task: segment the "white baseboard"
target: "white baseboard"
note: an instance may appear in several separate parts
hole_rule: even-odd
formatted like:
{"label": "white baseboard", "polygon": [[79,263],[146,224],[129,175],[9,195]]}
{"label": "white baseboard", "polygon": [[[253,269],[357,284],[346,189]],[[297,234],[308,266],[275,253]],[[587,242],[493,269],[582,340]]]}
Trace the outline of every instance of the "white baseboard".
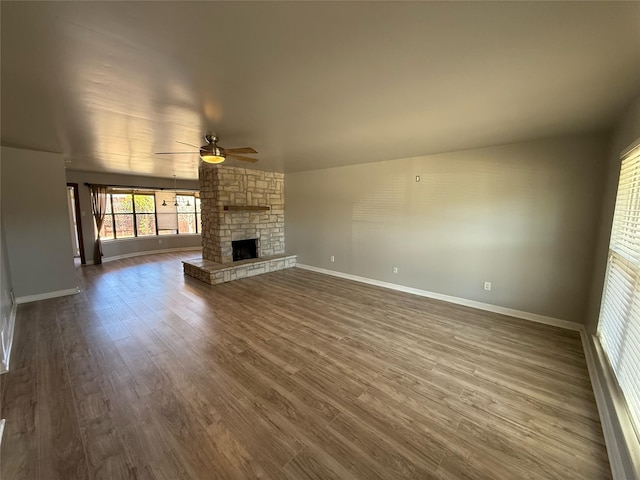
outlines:
{"label": "white baseboard", "polygon": [[[604,435],[612,475],[614,480],[635,480],[640,479],[640,441],[636,435],[617,383],[610,370],[598,341],[583,328],[580,332],[587,365]],[[619,428],[614,425],[619,424]]]}
{"label": "white baseboard", "polygon": [[193,251],[202,250],[202,246],[194,246],[192,247],[182,247],[162,249],[145,251],[136,252],[125,254],[108,257],[103,257],[102,261],[105,263],[111,261],[128,258],[146,255],[150,255],[163,253],[185,251]]}
{"label": "white baseboard", "polygon": [[16,304],[20,304],[49,299],[64,296],[76,294],[80,292],[80,288],[76,287],[75,288],[56,291],[48,292],[45,293],[18,297],[17,296],[15,300]]}
{"label": "white baseboard", "polygon": [[578,323],[518,310],[456,297],[405,286],[340,272],[298,263],[296,267],[337,277],[408,293],[460,305],[476,308],[482,310],[528,320],[540,323],[563,328],[575,331],[580,331],[584,326]]}
{"label": "white baseboard", "polygon": [[3,420],[0,420],[0,445],[1,447],[5,423],[5,419],[1,419]]}
{"label": "white baseboard", "polygon": [[2,346],[2,358],[0,364],[0,374],[5,373],[9,370],[9,363],[12,346],[12,342],[13,338],[17,309],[17,303],[14,302],[9,315],[7,329],[6,333],[6,337],[3,338],[4,342]]}

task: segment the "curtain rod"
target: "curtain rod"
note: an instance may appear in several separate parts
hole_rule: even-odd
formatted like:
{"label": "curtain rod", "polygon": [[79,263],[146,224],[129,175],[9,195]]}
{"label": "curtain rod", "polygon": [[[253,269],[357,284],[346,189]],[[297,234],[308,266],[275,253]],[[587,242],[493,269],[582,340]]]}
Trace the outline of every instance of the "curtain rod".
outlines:
{"label": "curtain rod", "polygon": [[92,184],[85,181],[84,185],[89,187],[94,186],[108,187],[117,188],[126,188],[134,190],[158,190],[160,191],[169,190],[188,192],[192,192],[199,191],[199,189],[171,188],[173,187],[155,187],[137,186],[127,185],[105,184]]}

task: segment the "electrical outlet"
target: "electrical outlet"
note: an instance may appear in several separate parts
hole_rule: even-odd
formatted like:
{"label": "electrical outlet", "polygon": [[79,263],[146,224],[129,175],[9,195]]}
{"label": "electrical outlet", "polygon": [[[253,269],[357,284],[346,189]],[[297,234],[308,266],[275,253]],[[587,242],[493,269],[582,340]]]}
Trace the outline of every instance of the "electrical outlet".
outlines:
{"label": "electrical outlet", "polygon": [[393,267],[393,272],[394,274],[398,274],[398,267]]}
{"label": "electrical outlet", "polygon": [[335,256],[331,255],[330,257],[330,261],[333,262],[335,262]]}
{"label": "electrical outlet", "polygon": [[487,291],[491,291],[492,286],[491,282],[487,281],[485,281],[484,284],[484,290]]}

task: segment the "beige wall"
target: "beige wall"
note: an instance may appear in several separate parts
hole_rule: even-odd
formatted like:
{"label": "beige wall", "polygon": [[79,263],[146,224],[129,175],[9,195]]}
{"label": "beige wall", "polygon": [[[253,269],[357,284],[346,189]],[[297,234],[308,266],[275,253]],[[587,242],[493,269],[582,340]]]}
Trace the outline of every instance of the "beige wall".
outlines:
{"label": "beige wall", "polygon": [[[7,248],[6,243],[4,222],[2,216],[1,186],[0,188],[0,333],[5,328],[12,308],[11,293],[13,288],[9,269]],[[1,165],[2,160],[0,156],[0,175],[2,170]]]}
{"label": "beige wall", "polygon": [[72,254],[64,166],[62,155],[7,147],[1,147],[2,161],[2,222],[5,229],[6,248],[15,297],[22,297],[45,294],[73,289],[77,287]]}
{"label": "beige wall", "polygon": [[[8,255],[6,247],[5,232],[1,215],[0,216],[0,339],[3,343],[0,346],[0,372],[5,370],[7,363],[7,357],[9,353],[10,338],[11,334],[10,321],[13,307],[11,295],[13,288],[9,270]],[[2,418],[1,413],[0,409],[0,418]],[[2,396],[0,391],[0,398]]]}
{"label": "beige wall", "polygon": [[587,329],[594,335],[596,331],[599,313],[608,254],[608,248],[615,204],[622,152],[632,144],[640,139],[640,97],[635,101],[620,119],[614,133],[613,139],[609,154],[609,159],[605,175],[606,185],[601,210],[601,217],[598,232],[596,253],[594,257],[594,272],[589,301],[587,316]]}
{"label": "beige wall", "polygon": [[[594,135],[555,139],[438,155],[287,174],[285,189],[287,213],[285,228],[287,252],[297,254],[301,263],[476,301],[577,322],[584,322],[591,275],[607,145],[607,137]],[[492,292],[483,290],[483,281],[492,281]],[[398,274],[391,273],[394,266],[398,267]]]}

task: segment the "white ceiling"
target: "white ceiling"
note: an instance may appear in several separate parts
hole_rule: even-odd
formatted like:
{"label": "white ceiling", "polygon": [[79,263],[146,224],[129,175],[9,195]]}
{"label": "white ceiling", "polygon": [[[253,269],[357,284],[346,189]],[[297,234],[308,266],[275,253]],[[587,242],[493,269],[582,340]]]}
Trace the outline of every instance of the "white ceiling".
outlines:
{"label": "white ceiling", "polygon": [[297,171],[451,151],[610,128],[617,117],[640,91],[640,2],[442,2],[256,2],[1,2],[1,143],[5,145],[63,153],[71,169],[197,178],[198,155],[154,156],[153,151],[185,151],[175,140],[201,145],[204,132],[217,131],[222,147],[252,146],[259,151],[257,169]]}

